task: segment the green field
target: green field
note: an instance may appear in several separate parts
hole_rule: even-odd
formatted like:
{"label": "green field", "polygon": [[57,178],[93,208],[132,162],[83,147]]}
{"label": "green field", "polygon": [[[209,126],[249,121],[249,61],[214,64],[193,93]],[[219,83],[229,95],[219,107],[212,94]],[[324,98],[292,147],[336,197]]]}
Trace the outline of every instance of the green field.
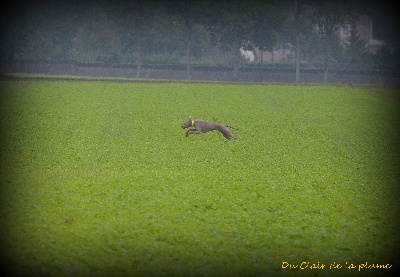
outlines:
{"label": "green field", "polygon": [[[346,86],[233,85],[227,84],[80,82],[61,80],[59,82],[3,81],[0,101],[2,138],[1,153],[1,268],[15,275],[36,276],[135,276],[150,275],[201,276],[352,275],[363,276],[390,273],[399,268],[399,170],[399,91],[375,87],[353,88]],[[218,131],[185,137],[181,124],[190,116],[234,126],[237,140],[226,141]],[[366,263],[392,266],[388,269],[358,269]],[[325,264],[324,269],[309,269],[304,262]],[[340,264],[341,269],[329,269],[333,263]],[[299,266],[293,270],[285,262]]]}

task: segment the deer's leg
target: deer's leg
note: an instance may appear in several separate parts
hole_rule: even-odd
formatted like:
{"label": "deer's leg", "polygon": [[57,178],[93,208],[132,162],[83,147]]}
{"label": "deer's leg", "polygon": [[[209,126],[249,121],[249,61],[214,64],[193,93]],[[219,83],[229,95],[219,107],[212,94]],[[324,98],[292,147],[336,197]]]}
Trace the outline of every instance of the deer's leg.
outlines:
{"label": "deer's leg", "polygon": [[190,129],[186,132],[186,136],[189,136],[191,134],[199,134],[203,132],[199,131],[195,130],[197,129]]}
{"label": "deer's leg", "polygon": [[219,130],[223,135],[226,139],[230,140],[236,137],[225,127],[221,128]]}

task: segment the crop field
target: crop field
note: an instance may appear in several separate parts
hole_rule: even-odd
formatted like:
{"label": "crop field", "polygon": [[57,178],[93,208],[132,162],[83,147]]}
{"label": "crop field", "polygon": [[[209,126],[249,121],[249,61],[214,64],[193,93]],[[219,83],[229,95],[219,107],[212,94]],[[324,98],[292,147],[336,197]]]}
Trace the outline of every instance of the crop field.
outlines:
{"label": "crop field", "polygon": [[[399,152],[399,91],[376,87],[267,85],[190,83],[137,83],[102,81],[25,81],[0,81],[1,135],[0,219],[1,269],[16,276],[295,276],[349,275],[360,276],[394,273],[399,268]],[[186,137],[181,125],[190,115],[197,119],[223,123],[238,128],[231,130],[238,140],[228,141],[217,131]]]}

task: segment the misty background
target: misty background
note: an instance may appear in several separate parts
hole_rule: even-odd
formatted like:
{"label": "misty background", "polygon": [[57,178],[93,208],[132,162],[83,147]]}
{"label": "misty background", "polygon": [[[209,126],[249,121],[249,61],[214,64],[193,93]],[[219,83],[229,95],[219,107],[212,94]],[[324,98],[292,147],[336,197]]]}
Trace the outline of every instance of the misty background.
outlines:
{"label": "misty background", "polygon": [[208,1],[204,0],[168,1],[48,1],[18,1],[2,5],[1,11],[0,64],[1,74],[16,72],[142,78],[225,80],[316,82],[352,82],[345,77],[358,75],[355,82],[369,82],[376,76],[376,83],[382,82],[382,77],[391,76],[393,81],[398,76],[400,60],[400,39],[395,4],[383,4],[379,1],[315,1],[311,0],[253,1]]}

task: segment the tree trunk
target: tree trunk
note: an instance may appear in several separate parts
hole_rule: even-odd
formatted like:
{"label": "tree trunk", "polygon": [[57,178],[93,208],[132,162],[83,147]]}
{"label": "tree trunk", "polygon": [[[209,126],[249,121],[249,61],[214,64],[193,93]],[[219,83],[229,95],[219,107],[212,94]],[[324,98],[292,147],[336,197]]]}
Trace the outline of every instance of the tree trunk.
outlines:
{"label": "tree trunk", "polygon": [[329,76],[330,61],[330,57],[331,47],[329,42],[329,38],[328,35],[325,39],[325,49],[324,66],[324,73],[323,82],[326,83],[328,82]]}
{"label": "tree trunk", "polygon": [[190,21],[190,19],[189,18],[186,22],[187,36],[187,40],[186,59],[187,77],[188,80],[191,80],[191,52],[193,36],[192,33],[193,30],[192,25]]}
{"label": "tree trunk", "polygon": [[237,49],[235,46],[237,45],[235,44],[233,51],[233,80],[236,82],[238,79],[239,65],[240,67],[239,63],[241,52],[240,54],[240,49]]}
{"label": "tree trunk", "polygon": [[13,64],[15,55],[15,51],[13,35],[12,32],[8,31],[7,38],[6,37],[7,42],[6,44],[7,46],[6,51],[7,49],[6,59],[9,64]]}
{"label": "tree trunk", "polygon": [[[295,51],[296,59],[296,66],[295,81],[296,83],[300,82],[300,66],[301,62],[300,47],[300,32],[298,31],[296,31],[296,53]],[[299,27],[295,28],[298,29],[298,28]]]}
{"label": "tree trunk", "polygon": [[[254,56],[254,60],[255,62],[259,62],[260,60],[260,59],[257,48],[253,45],[255,44],[251,44],[251,51],[252,51]],[[261,53],[261,50],[260,51]]]}
{"label": "tree trunk", "polygon": [[295,19],[295,23],[296,43],[296,49],[295,53],[296,57],[296,62],[295,81],[296,83],[300,82],[300,65],[301,61],[300,48],[301,44],[300,37],[300,30],[299,26],[300,22],[300,7],[297,0],[293,0],[293,14]]}
{"label": "tree trunk", "polygon": [[232,51],[233,67],[233,80],[236,81],[238,80],[238,74],[240,66],[241,58],[240,45],[240,41],[237,39],[236,39],[233,45]]}
{"label": "tree trunk", "polygon": [[139,30],[137,34],[137,38],[136,55],[136,70],[137,70],[136,74],[136,78],[140,78],[141,71],[142,65],[142,30]]}

